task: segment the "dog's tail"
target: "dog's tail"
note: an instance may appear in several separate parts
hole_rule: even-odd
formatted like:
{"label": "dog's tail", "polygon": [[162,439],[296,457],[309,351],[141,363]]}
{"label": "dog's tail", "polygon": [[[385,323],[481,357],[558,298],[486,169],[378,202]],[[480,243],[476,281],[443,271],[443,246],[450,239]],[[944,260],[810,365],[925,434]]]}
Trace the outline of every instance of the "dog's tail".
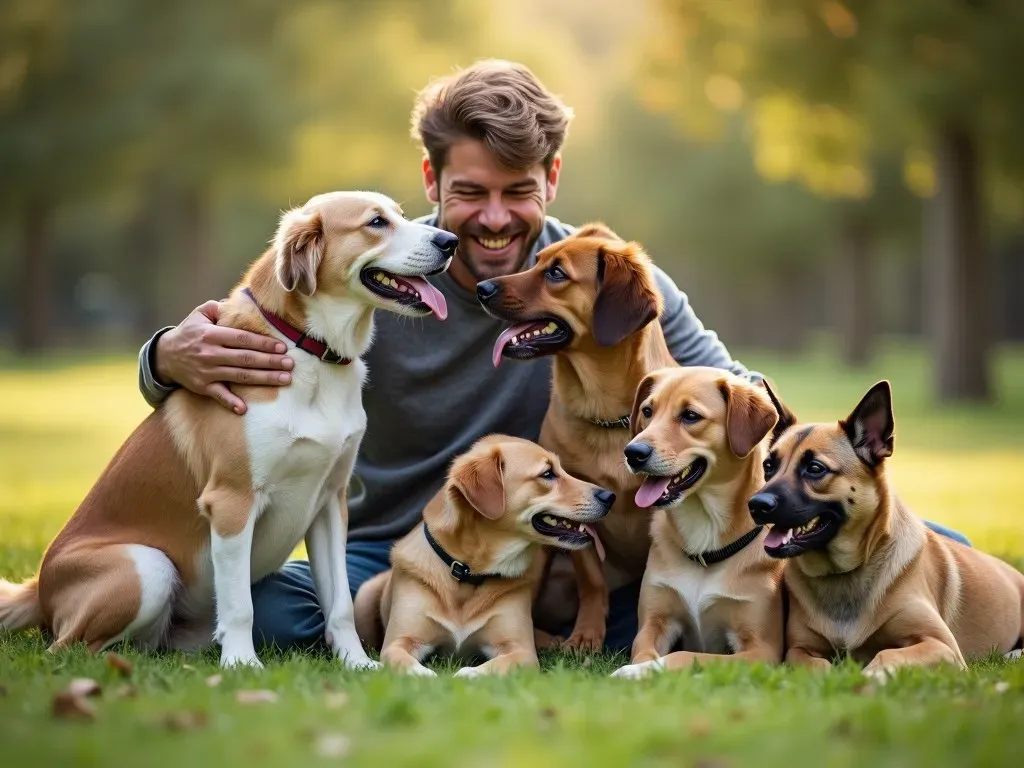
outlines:
{"label": "dog's tail", "polygon": [[0,629],[17,630],[41,626],[44,620],[38,592],[38,578],[32,578],[20,584],[16,584],[0,579]]}
{"label": "dog's tail", "polygon": [[391,575],[390,570],[376,575],[361,585],[354,599],[354,616],[357,634],[366,647],[375,651],[380,651],[383,643],[385,629],[382,621],[381,606],[383,594]]}

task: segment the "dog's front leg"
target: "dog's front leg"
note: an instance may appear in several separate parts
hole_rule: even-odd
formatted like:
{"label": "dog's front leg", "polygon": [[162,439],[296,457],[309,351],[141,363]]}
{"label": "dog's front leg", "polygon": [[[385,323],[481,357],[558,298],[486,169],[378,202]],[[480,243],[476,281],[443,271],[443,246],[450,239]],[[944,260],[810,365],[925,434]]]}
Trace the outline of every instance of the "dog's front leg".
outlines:
{"label": "dog's front leg", "polygon": [[579,609],[572,632],[563,647],[597,651],[603,647],[606,632],[607,618],[609,607],[609,595],[601,561],[595,548],[591,546],[582,550],[572,551],[571,556],[575,573],[579,598]]}
{"label": "dog's front leg", "polygon": [[952,646],[942,639],[935,637],[922,637],[919,642],[905,647],[885,649],[879,652],[863,670],[863,674],[884,683],[900,666],[929,666],[948,664],[961,670],[967,669],[966,664],[954,640]]}
{"label": "dog's front leg", "polygon": [[210,552],[213,568],[216,615],[215,639],[221,646],[221,667],[244,665],[262,667],[255,651],[253,640],[253,607],[251,593],[251,557],[254,529],[260,510],[252,495],[215,487],[207,487],[199,499],[199,507],[206,512],[211,522],[210,539]]}
{"label": "dog's front leg", "polygon": [[489,675],[504,675],[515,669],[523,667],[539,668],[539,663],[534,643],[529,598],[524,595],[522,599],[518,599],[489,620],[486,626],[480,631],[479,640],[486,654],[493,658],[475,667],[463,667],[456,673],[455,677],[475,677]]}

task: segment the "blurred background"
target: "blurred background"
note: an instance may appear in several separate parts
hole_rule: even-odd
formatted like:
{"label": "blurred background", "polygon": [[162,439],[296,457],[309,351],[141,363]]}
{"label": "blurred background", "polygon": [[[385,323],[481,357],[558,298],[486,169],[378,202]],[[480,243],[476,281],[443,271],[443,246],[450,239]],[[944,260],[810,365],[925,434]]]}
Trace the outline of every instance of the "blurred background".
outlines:
{"label": "blurred background", "polygon": [[428,212],[408,120],[414,93],[430,79],[484,56],[519,59],[530,67],[578,113],[565,150],[563,185],[550,213],[572,223],[601,218],[626,237],[641,241],[690,296],[699,314],[732,347],[797,355],[824,343],[843,366],[865,366],[889,339],[910,340],[926,359],[936,400],[997,400],[999,349],[1024,338],[1024,94],[1023,4],[1017,0],[514,0],[247,0],[230,4],[190,0],[155,5],[124,0],[3,0],[0,24],[0,341],[21,355],[137,348],[156,327],[176,322],[203,299],[222,297],[270,238],[281,210],[329,188],[372,188],[401,200],[410,216]]}

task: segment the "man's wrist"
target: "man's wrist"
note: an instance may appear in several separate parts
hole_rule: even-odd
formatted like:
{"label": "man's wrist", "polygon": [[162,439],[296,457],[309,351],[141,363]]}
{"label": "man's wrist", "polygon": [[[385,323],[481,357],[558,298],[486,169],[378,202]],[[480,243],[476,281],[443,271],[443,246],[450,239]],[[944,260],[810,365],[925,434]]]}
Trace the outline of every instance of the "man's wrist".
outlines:
{"label": "man's wrist", "polygon": [[181,386],[168,375],[167,371],[161,368],[161,357],[159,353],[159,347],[167,332],[173,330],[175,326],[170,326],[161,330],[155,335],[150,343],[148,351],[148,361],[153,380],[157,385],[166,389],[172,389]]}

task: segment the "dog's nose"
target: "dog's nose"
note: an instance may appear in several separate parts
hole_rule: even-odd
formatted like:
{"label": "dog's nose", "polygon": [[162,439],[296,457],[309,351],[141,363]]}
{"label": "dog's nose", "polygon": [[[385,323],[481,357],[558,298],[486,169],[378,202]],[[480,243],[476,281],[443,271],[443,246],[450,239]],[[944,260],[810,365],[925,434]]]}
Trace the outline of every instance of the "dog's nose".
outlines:
{"label": "dog's nose", "polygon": [[755,495],[748,500],[748,507],[755,522],[759,522],[776,511],[778,504],[778,497],[771,493],[762,492]]}
{"label": "dog's nose", "polygon": [[636,469],[643,467],[653,453],[653,449],[650,445],[643,443],[629,443],[624,450],[624,453],[629,467]]}
{"label": "dog's nose", "polygon": [[498,283],[492,280],[487,280],[477,283],[477,292],[478,298],[482,301],[486,301],[495,297],[501,289]]}
{"label": "dog's nose", "polygon": [[451,256],[455,251],[459,242],[459,238],[455,235],[451,233],[443,231],[439,231],[431,240],[432,244],[434,245],[446,255]]}
{"label": "dog's nose", "polygon": [[611,491],[604,489],[597,489],[594,493],[595,499],[607,509],[610,509],[616,498],[615,494]]}

